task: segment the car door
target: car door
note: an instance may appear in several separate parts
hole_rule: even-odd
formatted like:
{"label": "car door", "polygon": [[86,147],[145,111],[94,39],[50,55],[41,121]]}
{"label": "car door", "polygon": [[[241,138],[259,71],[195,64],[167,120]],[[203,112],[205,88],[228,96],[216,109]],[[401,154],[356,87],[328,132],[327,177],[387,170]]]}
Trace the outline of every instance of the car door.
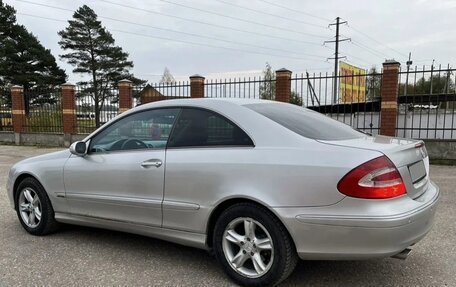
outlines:
{"label": "car door", "polygon": [[65,194],[73,214],[118,221],[136,223],[154,226],[161,226],[162,220],[161,206],[163,197],[165,166],[165,150],[171,129],[179,112],[179,108],[163,108],[137,112],[122,118],[108,126],[90,139],[87,155],[83,157],[72,155],[64,166],[64,172]]}
{"label": "car door", "polygon": [[240,165],[239,161],[251,161],[253,144],[252,140],[241,128],[221,114],[206,109],[189,107],[183,107],[169,140],[166,155],[166,166],[165,189],[163,205],[163,228],[168,228],[200,233],[205,232],[208,214],[213,204],[223,197],[225,192],[238,183],[242,185],[243,180],[249,173],[249,164]]}

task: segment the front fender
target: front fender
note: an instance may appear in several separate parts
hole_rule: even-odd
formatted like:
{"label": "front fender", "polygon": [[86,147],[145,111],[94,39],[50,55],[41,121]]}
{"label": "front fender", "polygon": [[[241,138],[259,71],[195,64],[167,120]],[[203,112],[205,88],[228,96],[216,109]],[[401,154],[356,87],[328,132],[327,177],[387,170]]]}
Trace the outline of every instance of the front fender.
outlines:
{"label": "front fender", "polygon": [[53,153],[24,160],[15,164],[10,170],[7,182],[7,191],[9,200],[11,207],[15,208],[14,201],[14,196],[15,188],[23,178],[29,176],[35,178],[44,188],[54,208],[54,211],[58,212],[67,210],[66,200],[64,199],[65,193],[63,174],[63,168],[65,163],[69,157],[69,152],[65,151],[60,151],[62,152]]}

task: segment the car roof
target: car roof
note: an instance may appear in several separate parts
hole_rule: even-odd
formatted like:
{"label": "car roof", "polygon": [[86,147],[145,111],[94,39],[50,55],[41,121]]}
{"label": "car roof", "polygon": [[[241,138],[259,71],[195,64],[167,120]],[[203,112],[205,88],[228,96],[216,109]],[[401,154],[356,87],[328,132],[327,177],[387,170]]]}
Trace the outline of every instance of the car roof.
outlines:
{"label": "car roof", "polygon": [[[252,138],[256,145],[264,145],[282,147],[286,142],[288,146],[300,147],[302,142],[306,142],[310,141],[260,114],[244,106],[250,104],[286,104],[281,102],[258,99],[228,98],[187,98],[185,99],[172,99],[159,101],[145,104],[138,106],[118,115],[115,119],[118,120],[133,113],[156,108],[163,108],[190,107],[207,109],[219,113],[240,127]],[[101,127],[85,138],[86,141],[105,127]]]}
{"label": "car roof", "polygon": [[173,99],[158,101],[156,102],[143,104],[135,108],[135,110],[140,110],[152,108],[156,107],[175,106],[193,106],[197,107],[206,106],[212,106],[220,104],[222,105],[228,103],[235,104],[241,106],[249,104],[271,103],[275,102],[273,101],[265,100],[261,99],[235,98],[187,98],[183,99]]}

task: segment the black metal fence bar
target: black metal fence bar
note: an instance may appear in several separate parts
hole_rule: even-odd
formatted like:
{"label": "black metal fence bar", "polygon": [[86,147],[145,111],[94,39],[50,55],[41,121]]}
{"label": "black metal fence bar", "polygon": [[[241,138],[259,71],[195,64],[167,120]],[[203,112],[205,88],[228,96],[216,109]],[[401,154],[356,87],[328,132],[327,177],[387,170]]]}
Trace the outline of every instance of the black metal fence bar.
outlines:
{"label": "black metal fence bar", "polygon": [[397,125],[397,135],[403,137],[426,139],[456,139],[455,111],[456,101],[456,89],[455,85],[456,79],[456,69],[452,69],[449,65],[446,67],[439,66],[430,68],[422,67],[409,67],[405,70],[399,72],[399,91]]}
{"label": "black metal fence bar", "polygon": [[[380,118],[380,102],[382,73],[354,73],[335,76],[327,73],[311,74],[295,74],[291,81],[292,92],[291,97],[291,102],[325,114],[330,117],[343,122],[365,132],[375,134],[379,134]],[[334,98],[333,91],[334,84],[338,85],[337,94]]]}
{"label": "black metal fence bar", "polygon": [[189,81],[181,81],[169,84],[164,83],[152,84],[152,88],[156,89],[163,97],[178,98],[185,98],[190,97],[190,85]]}
{"label": "black metal fence bar", "polygon": [[25,132],[34,133],[63,133],[63,123],[61,103],[61,93],[60,88],[39,88],[37,89],[29,89],[24,90],[25,110],[26,118],[24,128]]}
{"label": "black metal fence bar", "polygon": [[190,98],[190,81],[179,81],[174,83],[159,83],[143,85],[135,86],[133,88],[133,106],[135,106],[143,103],[152,102],[160,100],[174,99],[181,98]]}
{"label": "black metal fence bar", "polygon": [[[90,133],[97,128],[96,119],[98,117],[100,125],[104,124],[116,116],[117,116],[119,110],[118,105],[118,87],[105,87],[97,91],[97,97],[92,86],[77,86],[75,95],[76,101],[76,125],[78,134],[85,134]],[[95,104],[98,100],[98,112]]]}
{"label": "black metal fence bar", "polygon": [[12,119],[11,98],[11,94],[10,89],[4,88],[0,88],[0,132],[3,131],[13,131]]}
{"label": "black metal fence bar", "polygon": [[216,98],[240,98],[263,99],[273,99],[275,95],[275,79],[263,79],[260,77],[250,77],[246,78],[222,79],[210,79],[205,81],[205,97]]}

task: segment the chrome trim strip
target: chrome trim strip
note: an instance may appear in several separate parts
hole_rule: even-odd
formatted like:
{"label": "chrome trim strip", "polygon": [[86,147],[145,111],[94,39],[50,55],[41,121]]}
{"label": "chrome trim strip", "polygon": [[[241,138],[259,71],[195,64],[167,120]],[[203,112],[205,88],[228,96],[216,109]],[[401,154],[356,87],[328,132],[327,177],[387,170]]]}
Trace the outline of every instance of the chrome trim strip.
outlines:
{"label": "chrome trim strip", "polygon": [[200,209],[200,205],[193,203],[182,202],[174,201],[170,201],[166,200],[164,201],[163,202],[163,209],[183,210],[198,210]]}
{"label": "chrome trim strip", "polygon": [[55,192],[56,197],[61,198],[65,198],[65,192]]}
{"label": "chrome trim strip", "polygon": [[110,196],[94,194],[69,193],[68,193],[66,193],[66,197],[70,200],[89,201],[94,202],[98,202],[108,204],[112,204],[133,206],[137,206],[151,208],[161,208],[161,200],[140,198],[129,197],[115,196]]}

